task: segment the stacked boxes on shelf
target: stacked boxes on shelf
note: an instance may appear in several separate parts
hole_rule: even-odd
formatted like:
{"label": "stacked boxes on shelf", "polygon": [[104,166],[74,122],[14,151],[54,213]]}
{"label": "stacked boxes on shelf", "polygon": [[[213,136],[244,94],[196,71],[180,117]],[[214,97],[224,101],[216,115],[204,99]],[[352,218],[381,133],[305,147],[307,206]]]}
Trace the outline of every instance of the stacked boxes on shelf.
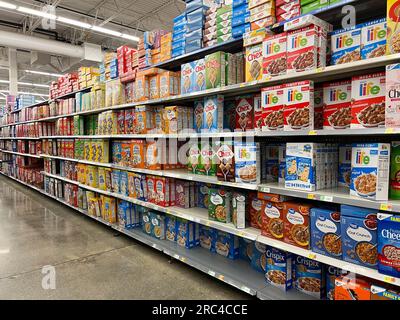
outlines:
{"label": "stacked boxes on shelf", "polygon": [[79,84],[79,88],[85,88],[90,87],[94,85],[100,81],[100,73],[99,68],[93,67],[80,67],[78,71],[79,78],[78,79]]}
{"label": "stacked boxes on shelf", "polygon": [[161,41],[160,56],[160,60],[161,62],[166,61],[172,58],[172,33],[170,32],[161,36]]}
{"label": "stacked boxes on shelf", "polygon": [[202,0],[197,1],[186,2],[186,23],[185,46],[185,52],[187,53],[195,51],[202,48],[203,44],[203,31],[206,11],[209,7],[204,6]]}
{"label": "stacked boxes on shelf", "polygon": [[141,69],[161,62],[161,37],[169,33],[164,30],[158,29],[151,31],[146,31],[143,38],[144,56],[139,59],[139,68]]}
{"label": "stacked boxes on shelf", "polygon": [[117,49],[117,55],[119,75],[121,82],[126,82],[135,80],[136,75],[138,68],[138,53],[136,49],[131,48],[127,46],[122,46]]}
{"label": "stacked boxes on shelf", "polygon": [[31,95],[22,94],[18,96],[16,100],[16,108],[13,109],[18,110],[19,110],[34,104],[35,102],[35,97]]}
{"label": "stacked boxes on shelf", "polygon": [[298,0],[276,0],[276,15],[277,21],[278,23],[292,19],[300,15],[301,13],[301,3],[304,1]]}
{"label": "stacked boxes on shelf", "polygon": [[248,8],[248,0],[235,0],[237,1],[233,1],[232,8],[232,37],[235,38],[242,38],[243,34],[249,31],[250,31],[250,23],[245,21],[250,17],[250,12]]}
{"label": "stacked boxes on shelf", "polygon": [[217,21],[217,43],[222,43],[228,41],[232,39],[232,5],[226,5],[217,9],[217,13],[216,17]]}
{"label": "stacked boxes on shelf", "polygon": [[249,15],[250,13],[248,20],[251,24],[251,30],[255,30],[268,27],[272,25],[276,22],[275,13],[275,0],[248,0]]}
{"label": "stacked boxes on shelf", "polygon": [[172,44],[172,56],[173,58],[184,54],[185,52],[185,46],[186,24],[186,12],[183,12],[183,13],[173,19],[173,23]]}
{"label": "stacked boxes on shelf", "polygon": [[79,84],[78,78],[79,80],[78,72],[71,72],[73,73],[68,73],[58,78],[57,82],[52,82],[50,86],[49,95],[50,99],[52,99],[65,94],[71,93],[80,89]]}
{"label": "stacked boxes on shelf", "polygon": [[217,10],[220,6],[215,5],[206,10],[205,17],[205,27],[203,37],[203,43],[204,47],[209,47],[213,46],[217,44]]}
{"label": "stacked boxes on shelf", "polygon": [[118,78],[118,64],[117,57],[116,53],[112,52],[109,52],[104,55],[104,61],[100,66],[100,75],[101,73],[100,81],[103,82],[113,79]]}
{"label": "stacked boxes on shelf", "polygon": [[329,5],[330,4],[330,0],[302,0],[300,1],[301,5],[301,14],[307,14],[311,12],[322,8]]}

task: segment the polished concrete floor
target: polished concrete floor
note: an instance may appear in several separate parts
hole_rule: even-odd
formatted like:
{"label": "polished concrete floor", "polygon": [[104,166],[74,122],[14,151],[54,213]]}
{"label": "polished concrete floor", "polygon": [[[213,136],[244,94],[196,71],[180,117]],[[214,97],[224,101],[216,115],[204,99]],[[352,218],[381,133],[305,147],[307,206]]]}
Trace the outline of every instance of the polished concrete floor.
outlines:
{"label": "polished concrete floor", "polygon": [[[134,240],[119,234],[89,218],[76,213],[72,210],[54,201],[7,178],[0,176],[0,299],[214,299],[250,299],[247,295],[204,274],[180,262],[170,262],[167,256]],[[48,273],[42,274],[44,266],[55,266],[55,289],[43,289],[43,284],[48,287],[54,282],[48,282]]]}

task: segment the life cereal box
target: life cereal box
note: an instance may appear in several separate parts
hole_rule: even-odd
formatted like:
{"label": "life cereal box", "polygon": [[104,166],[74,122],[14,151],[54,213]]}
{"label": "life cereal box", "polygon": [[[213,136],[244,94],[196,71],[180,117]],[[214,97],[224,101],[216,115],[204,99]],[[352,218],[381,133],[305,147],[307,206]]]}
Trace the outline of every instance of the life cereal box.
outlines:
{"label": "life cereal box", "polygon": [[284,114],[284,131],[294,131],[303,129],[314,130],[314,85],[312,81],[303,81],[285,85],[284,90],[285,99]]}
{"label": "life cereal box", "polygon": [[194,77],[195,73],[194,70],[195,66],[195,62],[188,62],[190,63],[182,64],[181,69],[181,94],[186,94],[194,91],[194,87],[195,81]]}
{"label": "life cereal box", "polygon": [[263,88],[261,95],[262,102],[263,122],[262,131],[279,130],[283,130],[284,126],[284,106],[285,102],[284,87],[282,86],[273,86],[275,87]]}
{"label": "life cereal box", "polygon": [[254,124],[253,122],[254,130],[257,131],[262,131],[262,128],[264,120],[262,110],[261,94],[257,94],[255,95],[254,96]]}
{"label": "life cereal box", "polygon": [[385,83],[385,73],[382,72],[363,76],[357,76],[352,78],[352,104],[351,108],[352,114],[352,119],[351,128],[357,129],[362,128],[371,128],[385,125],[385,92],[386,88]]}
{"label": "life cereal box", "polygon": [[225,53],[221,51],[208,55],[205,58],[205,64],[206,68],[205,72],[206,80],[206,89],[211,89],[226,86],[226,70]]}
{"label": "life cereal box", "polygon": [[323,298],[325,296],[326,288],[324,267],[322,263],[300,256],[295,256],[295,288],[301,292],[312,296],[319,299]]}
{"label": "life cereal box", "polygon": [[194,129],[197,133],[201,133],[204,128],[204,101],[195,101],[194,104]]}
{"label": "life cereal box", "polygon": [[279,75],[286,74],[287,68],[287,33],[285,32],[264,39],[263,44],[263,74],[264,78],[268,78],[268,76],[275,76]]}
{"label": "life cereal box", "polygon": [[267,245],[265,254],[266,256],[266,267],[265,274],[266,280],[269,284],[277,287],[285,291],[291,288],[293,284],[292,277],[292,255],[289,253],[275,248]]}
{"label": "life cereal box", "polygon": [[361,60],[361,29],[357,26],[350,29],[337,30],[331,33],[331,51],[332,49],[331,64],[336,65]]}
{"label": "life cereal box", "polygon": [[254,130],[254,97],[250,95],[246,96],[241,96],[237,97],[235,103],[236,103],[235,114],[235,131],[241,131]]}
{"label": "life cereal box", "polygon": [[262,68],[263,62],[263,51],[262,44],[260,43],[250,46],[246,47],[245,60],[245,82],[249,82],[262,79],[263,72]]}
{"label": "life cereal box", "polygon": [[244,183],[259,184],[261,179],[260,160],[260,144],[253,142],[244,142],[234,141],[235,167],[235,179],[237,183]]}
{"label": "life cereal box", "polygon": [[386,45],[387,29],[386,18],[383,18],[365,23],[361,27],[361,58],[364,59],[374,58],[382,56],[386,54]]}
{"label": "life cereal box", "polygon": [[344,129],[349,128],[351,123],[351,90],[352,86],[350,81],[342,81],[340,82],[324,83],[323,88],[323,105],[324,103],[323,112],[324,123],[323,127],[325,130]]}
{"label": "life cereal box", "polygon": [[351,144],[343,144],[339,145],[339,158],[338,179],[338,185],[341,186],[349,188],[350,187],[351,177],[351,162],[352,148]]}
{"label": "life cereal box", "polygon": [[312,25],[311,26],[292,31],[289,32],[287,38],[287,73],[292,73],[315,69],[317,68],[318,52],[318,31],[316,26]]}
{"label": "life cereal box", "polygon": [[205,90],[206,86],[206,68],[205,59],[200,59],[196,61],[195,60],[194,75],[194,90],[192,91],[200,91]]}
{"label": "life cereal box", "polygon": [[204,116],[203,120],[205,127],[205,132],[219,132],[223,131],[223,113],[224,99],[222,95],[218,95],[216,96],[206,97],[204,101]]}
{"label": "life cereal box", "polygon": [[215,149],[216,150],[217,166],[217,176],[218,180],[223,181],[235,182],[235,158],[233,141],[217,141]]}
{"label": "life cereal box", "polygon": [[351,175],[350,194],[361,198],[375,200],[388,200],[389,179],[390,167],[390,144],[384,143],[372,143],[368,144],[353,144],[352,148]]}
{"label": "life cereal box", "polygon": [[385,122],[385,128],[399,128],[400,126],[400,73],[400,64],[394,64],[386,66],[386,99]]}

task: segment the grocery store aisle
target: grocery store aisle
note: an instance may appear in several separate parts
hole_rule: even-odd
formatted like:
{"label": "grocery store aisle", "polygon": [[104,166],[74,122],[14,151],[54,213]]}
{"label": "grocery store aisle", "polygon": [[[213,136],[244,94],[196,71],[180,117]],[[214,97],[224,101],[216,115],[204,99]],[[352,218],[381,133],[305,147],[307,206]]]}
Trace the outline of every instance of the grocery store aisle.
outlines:
{"label": "grocery store aisle", "polygon": [[[217,299],[245,299],[250,297],[196,270],[179,262],[168,263],[168,257],[123,235],[116,236],[114,231],[54,201],[0,175],[0,299]],[[48,265],[55,266],[56,275],[56,290],[46,290],[42,288],[42,267]]]}

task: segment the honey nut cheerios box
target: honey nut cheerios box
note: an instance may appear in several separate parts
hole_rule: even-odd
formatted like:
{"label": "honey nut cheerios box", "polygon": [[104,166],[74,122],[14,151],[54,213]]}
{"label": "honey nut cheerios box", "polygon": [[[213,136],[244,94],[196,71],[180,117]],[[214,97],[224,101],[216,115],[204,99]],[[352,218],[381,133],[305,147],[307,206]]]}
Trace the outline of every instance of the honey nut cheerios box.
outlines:
{"label": "honey nut cheerios box", "polygon": [[263,120],[262,131],[279,130],[284,130],[284,115],[285,95],[284,86],[280,85],[278,86],[270,87],[262,89],[261,97],[262,101],[262,116]]}
{"label": "honey nut cheerios box", "polygon": [[351,123],[351,94],[352,88],[351,81],[343,81],[339,82],[323,83],[323,129],[327,130],[342,129],[349,128]]}

